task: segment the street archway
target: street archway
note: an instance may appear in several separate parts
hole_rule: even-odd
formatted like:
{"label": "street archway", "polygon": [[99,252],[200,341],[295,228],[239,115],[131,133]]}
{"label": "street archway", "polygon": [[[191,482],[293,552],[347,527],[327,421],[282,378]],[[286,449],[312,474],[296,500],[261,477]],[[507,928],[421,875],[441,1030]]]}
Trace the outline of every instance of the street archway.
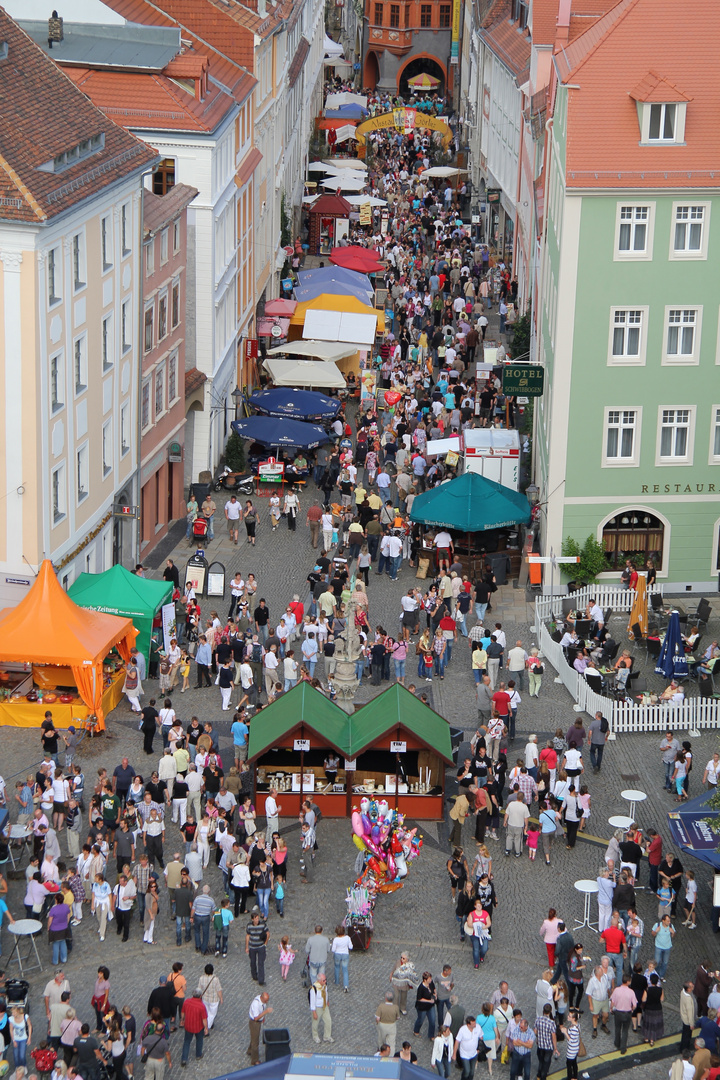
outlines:
{"label": "street archway", "polygon": [[379,68],[379,64],[376,52],[371,51],[366,55],[364,70],[363,86],[370,90],[374,90],[380,77]]}
{"label": "street archway", "polygon": [[444,95],[446,87],[446,69],[438,60],[426,54],[413,56],[398,73],[398,91],[403,98],[407,98],[414,93],[408,85],[408,79],[424,73],[440,80],[438,86],[429,92]]}

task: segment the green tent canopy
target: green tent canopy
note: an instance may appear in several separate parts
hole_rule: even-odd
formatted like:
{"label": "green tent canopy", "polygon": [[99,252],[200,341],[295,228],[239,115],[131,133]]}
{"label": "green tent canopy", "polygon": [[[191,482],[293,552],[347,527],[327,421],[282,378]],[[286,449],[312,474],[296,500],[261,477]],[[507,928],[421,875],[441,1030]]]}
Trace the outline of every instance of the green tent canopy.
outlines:
{"label": "green tent canopy", "polygon": [[511,526],[519,523],[530,524],[531,510],[526,496],[473,472],[466,472],[459,477],[417,495],[413,502],[410,520],[428,525],[450,528],[469,533]]}
{"label": "green tent canopy", "polygon": [[354,713],[349,715],[306,682],[301,682],[271,705],[263,709],[260,723],[251,723],[248,746],[248,760],[254,760],[279,742],[286,733],[302,725],[348,759],[354,759],[386,733],[401,728],[417,736],[447,762],[453,762],[450,729],[447,721],[399,684],[395,684]]}
{"label": "green tent canopy", "polygon": [[163,605],[171,601],[173,587],[171,582],[146,579],[131,573],[119,564],[100,574],[82,573],[70,587],[68,593],[72,600],[81,607],[110,614],[129,617],[138,631],[136,646],[148,661],[153,622]]}

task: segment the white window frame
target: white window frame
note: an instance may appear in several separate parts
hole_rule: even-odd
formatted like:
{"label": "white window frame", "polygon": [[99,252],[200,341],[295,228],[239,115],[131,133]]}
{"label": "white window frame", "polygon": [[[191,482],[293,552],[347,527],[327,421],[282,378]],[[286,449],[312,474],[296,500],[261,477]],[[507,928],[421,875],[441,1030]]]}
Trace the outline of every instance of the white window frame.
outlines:
{"label": "white window frame", "polygon": [[[163,362],[155,367],[152,389],[152,393],[151,410],[153,418],[153,422],[156,423],[165,415],[168,409],[167,396],[166,365]],[[161,411],[157,411],[156,407],[157,401],[157,397],[158,381],[160,381],[162,389],[162,406]]]}
{"label": "white window frame", "polygon": [[180,250],[181,244],[181,224],[180,219],[176,219],[173,223],[172,227],[173,229],[173,254],[177,254]]}
{"label": "white window frame", "polygon": [[[61,349],[56,353],[50,356],[49,369],[50,409],[50,414],[53,416],[60,412],[65,406],[65,369],[64,350]],[[53,401],[53,365],[55,365],[56,375],[55,379],[57,390],[57,400]]]}
{"label": "white window frame", "polygon": [[113,451],[113,436],[112,417],[102,425],[102,475],[104,479],[113,471],[113,460],[114,456]]}
{"label": "white window frame", "polygon": [[[151,302],[145,305],[143,313],[142,344],[142,352],[146,355],[152,351],[156,343],[156,327],[155,308],[154,297]],[[147,344],[147,316],[149,312],[152,316],[152,330],[150,347]]]}
{"label": "white window frame", "polygon": [[[178,351],[174,350],[170,355],[167,363],[166,392],[167,408],[169,409],[179,400],[180,396],[178,389],[179,379]],[[174,370],[175,392],[174,396],[170,399],[170,371],[172,366],[174,366]]]}
{"label": "white window frame", "polygon": [[83,230],[73,235],[71,249],[73,288],[73,292],[76,293],[87,287],[86,243],[84,231]]}
{"label": "white window frame", "polygon": [[[647,341],[649,318],[649,307],[642,305],[625,305],[610,307],[608,354],[608,366],[644,366],[646,362]],[[641,317],[640,326],[640,339],[638,355],[634,356],[629,355],[623,356],[615,355],[613,351],[614,345],[614,333],[617,326],[615,319],[618,312],[639,312]],[[625,340],[627,343],[627,331],[628,327],[626,322]]]}
{"label": "white window frame", "polygon": [[[675,102],[661,103],[639,102],[638,107],[640,113],[641,133],[640,144],[650,146],[661,146],[684,145],[685,139],[686,102]],[[650,139],[650,122],[652,106],[660,104],[663,109],[673,105],[675,109],[675,118],[673,135],[672,139]],[[661,129],[664,122],[664,111],[661,117]]]}
{"label": "white window frame", "polygon": [[[676,304],[674,305],[666,305],[663,332],[663,342],[662,365],[698,365],[700,358],[700,347],[702,327],[702,315],[703,309],[701,305],[690,305]],[[683,326],[684,312],[694,311],[696,313],[694,323],[693,350],[691,354],[669,354],[668,349],[668,342],[671,312],[681,312],[681,322],[675,325]]]}
{"label": "white window frame", "polygon": [[716,464],[720,464],[720,452],[715,453],[715,440],[716,428],[720,436],[720,404],[711,406],[710,428],[709,451],[709,456],[708,463],[711,465]]}
{"label": "white window frame", "polygon": [[164,265],[168,262],[169,256],[169,226],[161,230],[160,253],[160,265]]}
{"label": "white window frame", "polygon": [[[176,329],[180,324],[182,320],[182,304],[181,281],[178,276],[171,283],[169,294],[169,303],[170,307],[169,316],[169,320],[171,329]],[[173,321],[174,317],[173,306],[174,308],[174,294],[176,287],[178,292],[178,315],[177,322]]]}
{"label": "white window frame", "polygon": [[[47,259],[47,290],[48,308],[52,308],[62,301],[62,262],[61,249],[58,245],[48,250]],[[51,263],[52,265],[52,275],[51,272]]]}
{"label": "white window frame", "polygon": [[[83,332],[73,339],[73,352],[72,356],[73,368],[72,372],[73,378],[74,396],[78,397],[87,391],[89,375],[88,370],[88,347],[87,332]],[[78,373],[78,355],[80,360],[80,369]]]}
{"label": "white window frame", "polygon": [[[686,200],[673,201],[670,232],[669,259],[673,261],[706,260],[708,256],[708,241],[710,225],[711,208],[712,202],[690,198]],[[701,244],[698,250],[680,249],[675,249],[675,237],[678,211],[682,207],[692,209],[697,207],[703,209]],[[687,225],[693,224],[689,216],[688,216]]]}
{"label": "white window frame", "polygon": [[129,201],[122,204],[120,210],[120,215],[121,227],[120,232],[121,256],[123,259],[132,253],[132,205]]}
{"label": "white window frame", "polygon": [[[602,466],[610,468],[627,468],[639,466],[642,428],[642,406],[632,405],[617,405],[615,406],[606,406],[604,410],[602,440]],[[607,452],[607,441],[610,413],[621,413],[632,412],[636,413],[635,434],[632,457],[622,458],[609,458]]]}
{"label": "white window frame", "polygon": [[143,253],[144,259],[145,277],[151,277],[155,270],[155,237],[153,236],[150,241],[144,244],[144,251]]}
{"label": "white window frame", "polygon": [[[614,254],[614,261],[651,261],[653,257],[655,215],[656,203],[648,200],[620,200],[616,206],[616,216]],[[648,210],[646,222],[646,245],[644,250],[640,251],[631,250],[627,251],[621,250],[619,245],[621,225],[626,224],[622,217],[622,211],[627,208],[634,210],[642,207]],[[632,232],[635,221],[630,221]]]}
{"label": "white window frame", "polygon": [[[52,471],[51,476],[50,492],[51,498],[51,510],[52,526],[54,527],[61,523],[67,515],[67,494],[65,478],[65,462],[58,464]],[[58,497],[56,505],[55,496],[56,488]]]}
{"label": "white window frame", "polygon": [[129,298],[121,303],[121,352],[123,355],[132,349],[132,300]]}
{"label": "white window frame", "polygon": [[101,255],[102,273],[104,274],[113,268],[113,246],[112,219],[110,215],[106,215],[101,218],[100,224],[101,238]]}
{"label": "white window frame", "polygon": [[[168,290],[164,289],[158,296],[158,300],[156,322],[155,328],[158,342],[162,341],[167,337],[170,330],[169,323],[170,319],[168,303],[169,303]],[[164,332],[161,336],[161,307],[164,302],[165,309],[165,325]]]}
{"label": "white window frame", "polygon": [[[76,503],[78,506],[89,497],[89,442],[86,441],[76,448],[75,459],[76,475],[75,479],[76,483]],[[86,487],[81,487],[81,481],[84,480]],[[83,493],[81,496],[81,489]]]}
{"label": "white window frame", "polygon": [[[681,404],[679,405],[667,405],[658,407],[658,413],[656,447],[656,467],[688,466],[693,464],[696,414],[696,406]],[[663,413],[670,410],[676,412],[681,410],[688,413],[687,434],[687,453],[681,457],[661,457],[661,436],[663,425]]]}
{"label": "white window frame", "polygon": [[101,355],[102,369],[103,375],[113,369],[112,368],[114,364],[114,338],[113,315],[111,312],[101,320]]}
{"label": "white window frame", "polygon": [[[141,433],[145,433],[152,427],[153,421],[153,391],[152,378],[151,376],[143,381],[141,389],[140,406],[140,411]],[[146,392],[148,396],[147,423],[143,425],[144,399]]]}
{"label": "white window frame", "polygon": [[127,402],[121,406],[120,413],[120,457],[122,458],[129,453],[131,448],[129,439],[130,419],[130,404]]}

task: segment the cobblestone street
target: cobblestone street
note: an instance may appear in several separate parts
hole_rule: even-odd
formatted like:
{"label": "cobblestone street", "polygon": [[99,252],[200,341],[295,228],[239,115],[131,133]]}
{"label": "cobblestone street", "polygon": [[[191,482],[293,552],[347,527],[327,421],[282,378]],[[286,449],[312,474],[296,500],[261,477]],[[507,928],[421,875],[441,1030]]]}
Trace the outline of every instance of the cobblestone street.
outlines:
{"label": "cobblestone street", "polygon": [[[596,877],[604,849],[581,839],[573,852],[556,843],[551,870],[540,860],[502,858],[503,843],[490,841],[498,901],[490,949],[483,967],[475,972],[469,944],[461,945],[445,867],[449,851],[445,823],[421,823],[425,842],[421,857],[412,864],[404,889],[380,899],[375,912],[375,933],[368,953],[350,958],[350,994],[336,992],[329,973],[334,1050],[369,1053],[376,1051],[374,1012],[388,986],[391,969],[401,949],[407,949],[419,972],[427,969],[438,975],[443,963],[451,963],[461,1005],[476,1013],[503,977],[509,981],[526,1016],[534,1018],[534,983],[545,966],[545,950],[537,930],[551,905],[573,925],[582,916],[582,896],[572,887],[575,879]],[[321,821],[315,882],[301,887],[298,879],[299,825],[287,818],[280,820],[291,852],[284,920],[271,909],[267,988],[274,1011],[270,1025],[289,1028],[294,1052],[312,1050],[308,1001],[300,981],[303,946],[317,921],[330,936],[344,915],[345,888],[352,880],[356,853],[348,821]],[[130,1005],[139,1023],[144,1019],[148,993],[176,959],[184,960],[190,993],[203,966],[192,944],[177,948],[163,887],[156,946],[144,945],[136,914],[128,944],[119,943],[112,929],[102,946],[89,913],[74,931],[75,945],[66,967],[79,1017],[91,1020],[90,1000],[97,964],[106,963],[111,971],[111,1002]],[[657,736],[624,736],[608,744],[601,776],[588,776],[593,805],[588,833],[609,839],[608,815],[625,812],[619,790],[637,785],[649,794],[638,815],[642,826],[655,825],[667,839],[666,814],[672,805],[664,792]],[[224,562],[228,581],[236,569],[255,572],[273,615],[279,614],[295,591],[305,598],[304,580],[313,560],[304,519],[311,497],[305,493],[296,535],[283,528],[272,534],[263,506],[255,550],[218,538],[210,545],[209,558]],[[244,950],[244,919],[231,928],[229,957],[215,961],[226,996],[200,1069],[190,1058],[188,1074],[211,1077],[246,1066],[247,1009],[255,991]],[[666,986],[665,1025],[668,1032],[679,1030],[678,999],[681,985],[705,954],[717,955],[709,926],[711,876],[696,862],[699,885],[699,931],[690,934],[680,924]],[[126,754],[138,772],[149,771],[139,731],[123,702],[109,719],[107,736],[83,743],[80,754],[88,788],[100,764],[111,768]],[[435,709],[470,735],[477,718],[467,645],[458,643],[445,681],[432,684]],[[527,732],[548,733],[573,721],[572,701],[547,667],[539,699],[522,700],[514,750],[521,751]],[[221,713],[219,689],[173,694],[173,704],[184,723],[194,714],[214,722],[225,761],[231,752],[228,714]],[[27,772],[39,757],[38,733],[4,728],[0,732],[2,770],[11,796],[16,775]],[[370,576],[370,625],[383,624],[390,633],[398,624],[399,598],[414,580],[414,571],[405,567],[396,583]],[[496,593],[492,620],[502,622],[509,642],[519,639],[530,648],[532,609],[521,592],[508,586]],[[31,1013],[37,1036],[45,1027],[41,991],[53,972],[45,936],[38,944],[45,970],[31,973]],[[697,753],[690,794],[698,794],[703,768],[717,741],[706,733],[694,743]],[[421,1063],[429,1068],[430,1042],[412,1035],[413,1009],[399,1022],[398,1039],[410,1038]],[[299,953],[286,984],[281,981],[276,948],[285,933]],[[641,891],[638,905],[647,930],[642,960],[652,956],[648,943],[657,902]],[[613,1039],[603,1035],[591,1044],[587,1012],[582,1025],[589,1051],[610,1051]],[[206,879],[217,902],[222,894],[221,877],[212,860]],[[21,884],[10,881],[10,907],[17,918],[22,912]],[[596,934],[585,929],[580,937],[589,956],[600,957]],[[668,1063],[642,1066],[639,1080],[667,1074]],[[169,823],[165,852],[180,850],[178,828]],[[173,553],[182,573],[189,549],[183,540]],[[159,577],[168,551],[159,550],[150,568]],[[476,850],[469,822],[463,839],[471,859]],[[173,1072],[179,1064],[179,1035],[173,1036]],[[2,942],[5,961],[12,945],[5,928]],[[156,695],[157,683],[146,682],[146,698]],[[367,701],[372,688],[363,686],[356,700]],[[624,628],[619,615],[613,625],[619,640]],[[203,614],[215,605],[204,600]],[[509,1070],[497,1064],[501,1077]]]}

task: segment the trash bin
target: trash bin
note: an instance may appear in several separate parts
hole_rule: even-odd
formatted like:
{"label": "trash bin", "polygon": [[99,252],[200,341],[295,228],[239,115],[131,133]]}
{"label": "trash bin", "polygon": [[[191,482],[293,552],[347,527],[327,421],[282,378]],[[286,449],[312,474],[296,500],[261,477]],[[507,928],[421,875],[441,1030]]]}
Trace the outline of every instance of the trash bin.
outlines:
{"label": "trash bin", "polygon": [[265,1062],[291,1055],[289,1030],[284,1028],[278,1029],[272,1029],[264,1028],[263,1033],[263,1040],[265,1047]]}

